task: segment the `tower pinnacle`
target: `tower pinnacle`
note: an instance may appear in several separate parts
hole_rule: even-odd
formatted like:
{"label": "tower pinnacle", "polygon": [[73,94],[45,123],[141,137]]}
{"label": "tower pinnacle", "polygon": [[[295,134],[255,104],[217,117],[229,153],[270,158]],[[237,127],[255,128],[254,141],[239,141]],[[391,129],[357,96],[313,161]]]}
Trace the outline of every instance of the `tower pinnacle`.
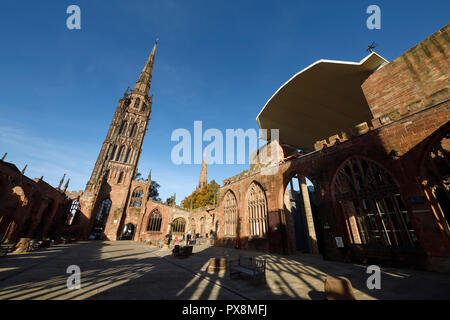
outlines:
{"label": "tower pinnacle", "polygon": [[134,90],[143,94],[148,95],[149,93],[151,83],[153,66],[154,64],[156,50],[158,39],[156,39],[154,46],[146,63],[135,86]]}

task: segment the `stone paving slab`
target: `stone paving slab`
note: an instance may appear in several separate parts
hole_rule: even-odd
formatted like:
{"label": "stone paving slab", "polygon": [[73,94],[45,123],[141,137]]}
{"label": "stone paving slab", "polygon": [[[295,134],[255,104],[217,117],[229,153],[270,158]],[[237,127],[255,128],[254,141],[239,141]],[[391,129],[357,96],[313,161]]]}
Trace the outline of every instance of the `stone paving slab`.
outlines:
{"label": "stone paving slab", "polygon": [[[194,246],[194,254],[186,258],[174,258],[169,250],[129,241],[103,242],[92,241],[56,246],[25,254],[9,255],[0,260],[0,299],[182,299],[205,300],[226,299],[230,300],[251,299],[323,299],[324,281],[327,275],[345,276],[351,280],[357,299],[450,299],[450,275],[406,269],[382,268],[381,290],[369,290],[366,286],[366,266],[328,261],[314,255],[301,255],[285,256],[202,245]],[[266,281],[262,283],[254,283],[245,279],[232,279],[224,272],[212,274],[207,272],[208,261],[212,257],[225,257],[229,260],[236,259],[239,255],[252,256],[267,259]],[[69,274],[65,271],[69,265],[78,265],[82,272],[80,290],[68,290],[66,283]]]}

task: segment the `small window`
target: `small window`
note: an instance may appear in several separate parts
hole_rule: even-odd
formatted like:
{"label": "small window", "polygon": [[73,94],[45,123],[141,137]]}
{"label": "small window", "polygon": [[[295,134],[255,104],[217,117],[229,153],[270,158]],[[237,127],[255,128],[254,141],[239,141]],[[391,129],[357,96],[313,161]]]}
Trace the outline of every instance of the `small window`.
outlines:
{"label": "small window", "polygon": [[135,103],[134,108],[138,109],[140,104],[140,98],[137,98],[135,101]]}
{"label": "small window", "polygon": [[117,184],[118,182],[118,184],[122,183],[123,179],[123,172],[120,172],[118,180]]}

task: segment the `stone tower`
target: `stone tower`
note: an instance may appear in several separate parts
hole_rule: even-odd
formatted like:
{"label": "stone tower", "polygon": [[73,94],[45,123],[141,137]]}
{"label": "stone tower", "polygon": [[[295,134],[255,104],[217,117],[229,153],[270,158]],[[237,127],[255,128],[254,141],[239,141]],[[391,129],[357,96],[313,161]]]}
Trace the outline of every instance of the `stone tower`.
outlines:
{"label": "stone tower", "polygon": [[95,229],[104,234],[102,238],[113,240],[117,238],[122,216],[130,194],[131,183],[135,177],[144,138],[147,129],[152,103],[152,98],[149,94],[157,44],[157,40],[133,90],[127,89],[122,98],[120,99],[98,157],[84,193],[82,207],[85,218],[85,234],[87,238]]}
{"label": "stone tower", "polygon": [[207,174],[206,157],[206,149],[205,147],[201,169],[200,177],[199,180],[198,189],[201,189],[203,186],[208,184],[207,179]]}

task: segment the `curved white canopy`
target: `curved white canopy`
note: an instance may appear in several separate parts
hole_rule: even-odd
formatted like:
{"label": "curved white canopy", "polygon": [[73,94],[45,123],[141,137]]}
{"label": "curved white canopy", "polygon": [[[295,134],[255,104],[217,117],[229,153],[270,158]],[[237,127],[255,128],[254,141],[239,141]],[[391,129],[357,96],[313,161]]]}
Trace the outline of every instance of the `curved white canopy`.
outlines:
{"label": "curved white canopy", "polygon": [[296,74],[278,89],[265,105],[256,118],[260,129],[280,129],[280,142],[299,148],[307,152],[314,150],[315,141],[321,140],[342,132],[350,132],[354,126],[365,121],[370,121],[373,117],[361,88],[362,83],[376,70],[389,62],[374,52],[373,52],[359,62],[350,62],[327,60],[319,60]]}

